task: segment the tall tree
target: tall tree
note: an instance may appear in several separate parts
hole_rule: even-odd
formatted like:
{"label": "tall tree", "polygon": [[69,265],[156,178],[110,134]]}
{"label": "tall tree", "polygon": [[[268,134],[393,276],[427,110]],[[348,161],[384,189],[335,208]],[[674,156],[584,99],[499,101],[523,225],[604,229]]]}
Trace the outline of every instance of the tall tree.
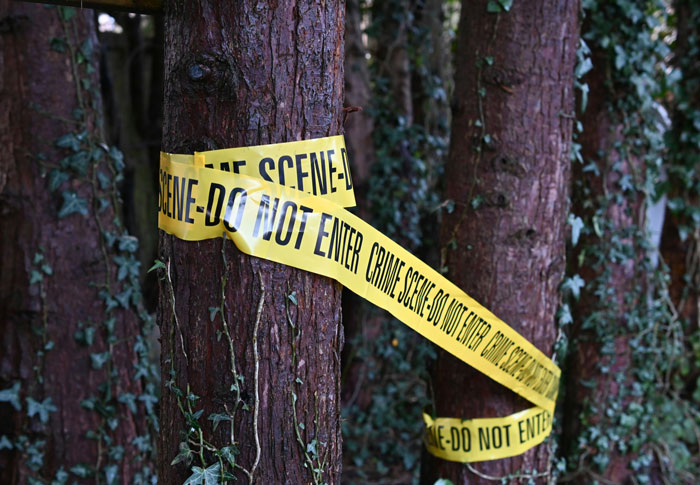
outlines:
{"label": "tall tree", "polygon": [[146,483],[153,474],[147,416],[154,422],[155,390],[152,384],[143,385],[142,378],[154,376],[148,363],[147,341],[139,317],[138,264],[134,256],[139,243],[125,232],[119,217],[116,184],[122,176],[123,160],[119,152],[104,145],[101,133],[101,98],[99,92],[96,34],[92,12],[63,7],[56,8],[0,0],[0,97],[3,108],[0,118],[0,136],[4,148],[0,156],[0,209],[3,219],[0,235],[0,483],[64,483],[87,479],[103,483]]}
{"label": "tall tree", "polygon": [[[455,210],[444,218],[442,229],[443,255],[452,281],[501,318],[542,351],[551,355],[556,333],[554,316],[558,301],[557,290],[564,272],[564,241],[569,175],[569,154],[572,131],[574,68],[578,39],[578,1],[546,1],[505,2],[483,1],[463,3],[457,44],[455,86],[450,153],[446,170],[446,196],[455,202]],[[432,372],[437,416],[465,418],[504,416],[532,406],[527,401],[442,351]],[[432,485],[438,478],[449,478],[455,483],[491,483],[495,477],[530,475],[536,482],[543,482],[551,463],[547,446],[539,446],[517,457],[465,466],[424,455],[421,482]]]}
{"label": "tall tree", "polygon": [[[657,252],[648,235],[647,207],[658,191],[666,123],[657,97],[666,84],[664,60],[670,52],[663,36],[666,6],[663,2],[643,1],[634,4],[604,1],[586,4],[583,34],[592,51],[582,81],[587,83],[586,111],[578,116],[582,131],[578,136],[581,149],[574,171],[571,220],[576,233],[569,256],[569,275],[563,287],[570,298],[573,320],[570,331],[571,349],[566,363],[567,389],[564,411],[565,445],[570,473],[568,480],[584,484],[597,479],[623,483],[657,476],[682,446],[671,422],[684,414],[669,390],[676,362],[682,351],[682,330],[669,303],[665,269],[649,255]],[[657,442],[669,443],[671,457],[656,461]],[[670,407],[679,409],[678,415],[662,411]]]}
{"label": "tall tree", "polygon": [[[341,286],[326,278],[241,254],[228,240],[186,242],[161,233],[160,256],[163,266],[158,317],[162,338],[163,399],[159,476],[163,483],[180,483],[192,473],[186,463],[194,457],[194,475],[224,471],[250,483],[335,483],[339,482],[341,444],[339,411],[340,353],[343,341],[340,313]],[[163,151],[178,153],[300,140],[342,133],[344,5],[340,1],[260,2],[220,2],[213,0],[181,0],[167,3],[165,15],[165,90]]]}

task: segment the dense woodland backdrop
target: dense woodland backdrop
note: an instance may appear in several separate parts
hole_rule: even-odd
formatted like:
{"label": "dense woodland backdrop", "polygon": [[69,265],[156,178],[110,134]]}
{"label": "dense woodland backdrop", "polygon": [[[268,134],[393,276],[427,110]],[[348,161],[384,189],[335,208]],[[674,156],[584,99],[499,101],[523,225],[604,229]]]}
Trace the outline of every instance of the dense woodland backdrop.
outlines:
{"label": "dense woodland backdrop", "polygon": [[[152,15],[0,0],[0,463],[1,484],[215,483],[233,479],[250,483],[582,483],[699,483],[700,471],[700,0],[413,0],[262,2],[168,1]],[[463,418],[500,416],[529,407],[524,400],[441,351],[386,314],[325,278],[243,255],[226,239],[187,243],[156,231],[158,154],[290,141],[344,133],[350,152],[359,215],[436,268],[557,361],[564,371],[552,438],[522,456],[484,463],[458,464],[435,459],[422,448],[422,409]],[[153,14],[161,2],[139,3]]]}

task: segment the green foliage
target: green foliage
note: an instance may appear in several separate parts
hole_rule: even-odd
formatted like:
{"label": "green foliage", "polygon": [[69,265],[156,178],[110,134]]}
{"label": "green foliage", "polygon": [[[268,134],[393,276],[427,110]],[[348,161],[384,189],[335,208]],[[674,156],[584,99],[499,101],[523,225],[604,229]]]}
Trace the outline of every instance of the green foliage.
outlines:
{"label": "green foliage", "polygon": [[192,474],[182,485],[216,485],[220,483],[219,479],[221,464],[217,463],[204,469],[196,466],[192,466]]}
{"label": "green foliage", "polygon": [[20,400],[19,393],[21,386],[21,382],[15,382],[12,387],[0,391],[0,402],[7,402],[11,404],[17,411],[21,411],[21,404]]}

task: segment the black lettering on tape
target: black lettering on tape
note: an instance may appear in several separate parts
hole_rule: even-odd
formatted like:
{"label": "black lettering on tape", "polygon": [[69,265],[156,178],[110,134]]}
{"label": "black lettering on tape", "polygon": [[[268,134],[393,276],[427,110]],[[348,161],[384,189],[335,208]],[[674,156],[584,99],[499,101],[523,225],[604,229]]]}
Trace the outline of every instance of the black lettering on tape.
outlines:
{"label": "black lettering on tape", "polygon": [[262,226],[262,238],[269,241],[271,237],[277,215],[278,208],[280,199],[276,196],[272,204],[272,209],[270,209],[270,197],[264,193],[261,197],[261,201],[257,215],[253,233],[253,237],[258,237]]}
{"label": "black lettering on tape", "polygon": [[313,195],[317,195],[321,194],[324,195],[328,193],[328,185],[326,175],[326,167],[324,153],[320,151],[320,163],[317,154],[312,152],[310,155],[312,186]]}
{"label": "black lettering on tape", "polygon": [[[275,239],[277,243],[283,246],[287,245],[291,239],[296,219],[297,205],[291,201],[285,201],[282,206],[281,211],[277,225]],[[283,231],[286,217],[289,212],[289,223],[286,231]]]}
{"label": "black lettering on tape", "polygon": [[[284,155],[278,160],[279,174],[279,181],[280,185],[286,185],[285,174],[285,163],[289,168],[293,168],[294,163],[291,157],[292,156]],[[292,185],[291,188],[295,188]]]}
{"label": "black lettering on tape", "polygon": [[[219,224],[226,189],[223,185],[216,183],[211,183],[209,190],[209,194],[205,216],[205,226],[215,226]],[[217,207],[213,207],[215,203]]]}
{"label": "black lettering on tape", "polygon": [[[268,157],[262,159],[259,163],[259,172],[262,178],[263,179],[269,182],[273,181],[271,177],[266,170],[275,170],[275,163],[273,159]],[[266,166],[270,167],[267,169],[264,167]]]}
{"label": "black lettering on tape", "polygon": [[[235,232],[240,228],[246,203],[247,199],[247,190],[237,187],[230,192],[228,200],[226,210],[224,217],[224,225],[227,230],[231,232]],[[238,208],[236,212],[236,216],[235,221],[231,222],[234,206],[237,199],[239,200]]]}

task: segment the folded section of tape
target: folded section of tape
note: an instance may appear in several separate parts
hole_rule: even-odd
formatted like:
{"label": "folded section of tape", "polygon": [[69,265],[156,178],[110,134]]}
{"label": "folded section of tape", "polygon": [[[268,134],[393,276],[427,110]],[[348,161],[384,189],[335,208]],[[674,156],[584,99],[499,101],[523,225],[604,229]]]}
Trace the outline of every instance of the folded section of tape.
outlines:
{"label": "folded section of tape", "polygon": [[388,311],[405,324],[445,350],[533,403],[536,407],[507,417],[466,420],[425,416],[427,449],[434,455],[447,460],[464,462],[488,460],[517,455],[541,442],[551,432],[551,420],[559,387],[560,369],[538,349],[504,322],[434,270],[396,243],[345,209],[355,204],[347,155],[342,136],[304,141],[197,153],[193,155],[161,154],[160,171],[159,228],[181,239],[192,241],[221,237],[225,233],[242,252],[333,278],[367,300]]}

